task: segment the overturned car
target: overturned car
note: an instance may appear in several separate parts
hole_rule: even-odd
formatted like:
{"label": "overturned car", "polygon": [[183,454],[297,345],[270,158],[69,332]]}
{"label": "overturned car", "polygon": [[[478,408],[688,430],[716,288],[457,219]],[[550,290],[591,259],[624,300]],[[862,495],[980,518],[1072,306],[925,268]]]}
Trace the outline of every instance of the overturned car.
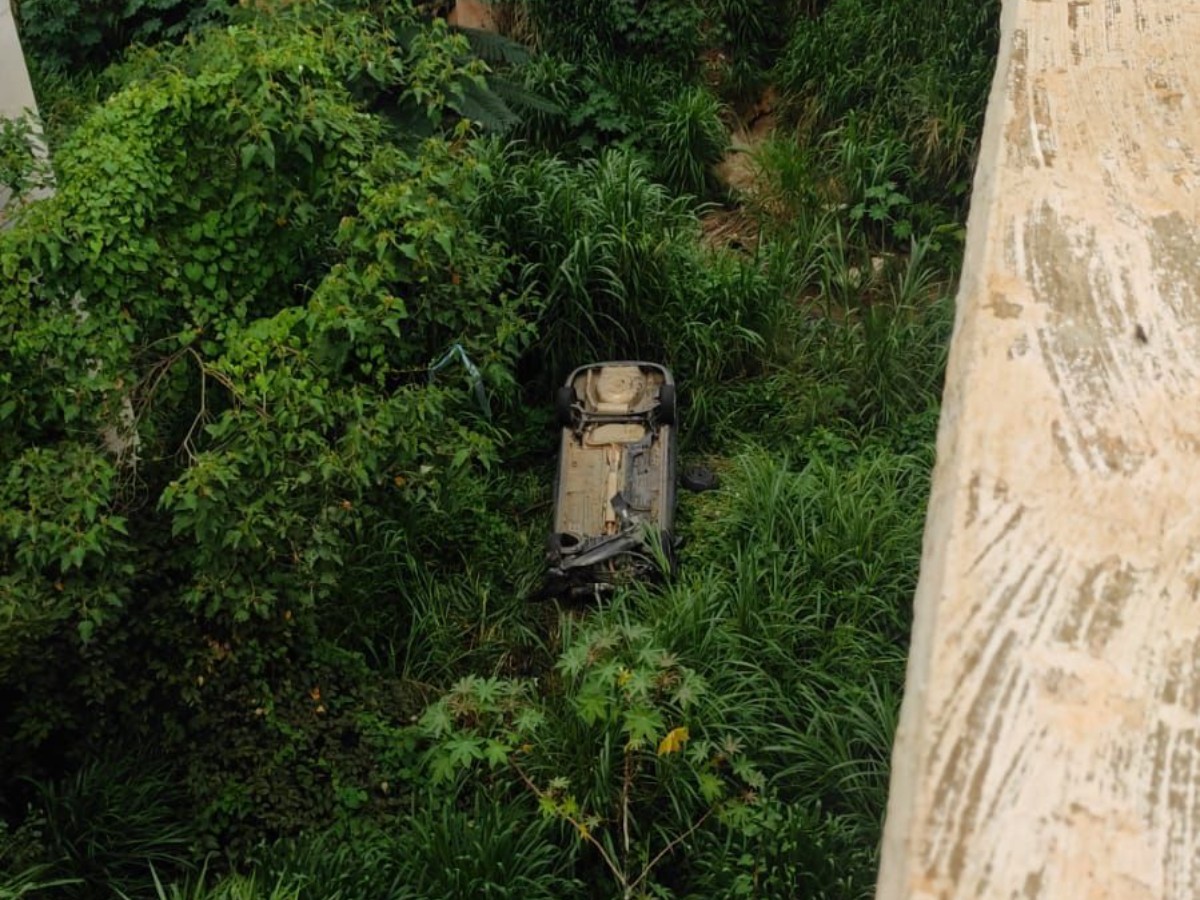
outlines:
{"label": "overturned car", "polygon": [[586,596],[604,592],[624,581],[659,576],[673,566],[672,530],[675,504],[676,412],[675,381],[667,368],[649,362],[621,361],[596,363],[575,369],[556,395],[556,416],[561,428],[553,526],[548,542],[548,587],[552,593]]}

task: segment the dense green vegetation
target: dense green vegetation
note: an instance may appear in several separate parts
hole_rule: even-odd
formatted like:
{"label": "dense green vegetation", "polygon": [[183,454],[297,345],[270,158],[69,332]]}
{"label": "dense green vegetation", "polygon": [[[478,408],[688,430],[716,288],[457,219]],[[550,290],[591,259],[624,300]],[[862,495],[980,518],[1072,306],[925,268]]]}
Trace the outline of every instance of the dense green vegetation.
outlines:
{"label": "dense green vegetation", "polygon": [[[0,897],[314,898],[867,896],[872,890],[903,671],[946,340],[974,150],[990,75],[997,4],[949,0],[918,7],[895,0],[536,0],[497,7],[505,38],[449,29],[432,6],[402,0],[188,4],[172,0],[20,0],[18,10],[53,150],[55,196],[26,205],[0,242]],[[612,356],[658,358],[672,367],[683,391],[683,456],[720,472],[720,490],[679,498],[680,574],[667,584],[627,587],[597,607],[563,608],[539,599],[555,440],[547,398],[569,367]],[[768,91],[779,98],[775,134],[752,150],[753,188],[734,192],[714,177],[734,121]],[[44,180],[15,123],[0,133],[0,179],[21,194]],[[717,216],[739,216],[754,237],[726,245],[705,235]],[[457,362],[429,371],[456,344],[478,367],[479,381]]]}

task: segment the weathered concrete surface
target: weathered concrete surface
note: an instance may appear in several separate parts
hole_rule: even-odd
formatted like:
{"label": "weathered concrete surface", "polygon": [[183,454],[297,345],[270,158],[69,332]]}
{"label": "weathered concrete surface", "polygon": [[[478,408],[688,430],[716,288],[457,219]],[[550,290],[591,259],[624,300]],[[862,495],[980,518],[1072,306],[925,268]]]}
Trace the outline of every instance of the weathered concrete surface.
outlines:
{"label": "weathered concrete surface", "polygon": [[[36,112],[36,103],[11,9],[9,0],[0,0],[0,118],[17,118],[29,111]],[[10,199],[6,188],[0,187],[0,225],[4,220],[4,209]],[[38,152],[45,152],[39,141]]]}
{"label": "weathered concrete surface", "polygon": [[19,116],[26,110],[36,110],[36,103],[18,36],[9,0],[0,0],[0,116],[8,118]]}
{"label": "weathered concrete surface", "polygon": [[1000,54],[976,181],[926,532],[906,695],[897,738],[878,892],[879,898],[1193,898],[1200,895],[1200,173],[1200,0],[1005,0]]}

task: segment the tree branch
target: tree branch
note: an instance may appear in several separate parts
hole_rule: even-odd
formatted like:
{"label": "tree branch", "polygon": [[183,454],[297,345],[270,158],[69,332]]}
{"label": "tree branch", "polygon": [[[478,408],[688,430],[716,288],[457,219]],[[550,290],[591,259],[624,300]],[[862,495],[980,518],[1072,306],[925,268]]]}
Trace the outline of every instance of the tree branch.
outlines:
{"label": "tree branch", "polygon": [[715,811],[715,807],[710,807],[688,830],[672,840],[645,866],[637,878],[629,886],[630,892],[647,877],[660,860],[697,830]]}
{"label": "tree branch", "polygon": [[[584,839],[594,846],[601,856],[604,862],[625,891],[632,890],[627,877],[620,869],[600,842],[593,837],[586,825],[561,810],[557,810],[558,814],[572,825]],[[553,798],[539,788],[518,765],[510,759],[510,764],[528,788],[541,800],[548,800],[553,803]]]}

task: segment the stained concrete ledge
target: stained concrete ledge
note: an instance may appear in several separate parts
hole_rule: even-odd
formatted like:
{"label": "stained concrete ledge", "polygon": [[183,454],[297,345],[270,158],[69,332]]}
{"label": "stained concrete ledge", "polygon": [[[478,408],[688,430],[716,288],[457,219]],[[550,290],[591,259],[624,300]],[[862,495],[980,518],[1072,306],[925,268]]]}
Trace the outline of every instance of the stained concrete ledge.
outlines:
{"label": "stained concrete ledge", "polygon": [[879,898],[1195,898],[1200,893],[1200,144],[1200,0],[1005,0],[1000,53],[978,165],[926,529],[907,685],[896,744],[878,890]]}

